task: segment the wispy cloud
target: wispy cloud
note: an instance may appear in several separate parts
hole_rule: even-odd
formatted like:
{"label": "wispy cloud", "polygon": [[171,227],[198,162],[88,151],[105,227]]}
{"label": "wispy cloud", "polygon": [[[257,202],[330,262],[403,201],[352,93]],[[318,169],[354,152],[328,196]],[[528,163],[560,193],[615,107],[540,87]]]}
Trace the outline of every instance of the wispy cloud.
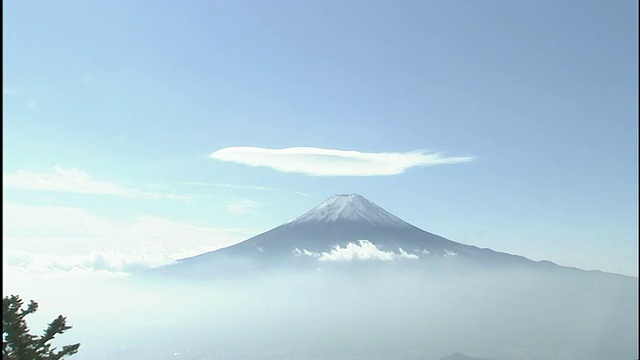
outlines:
{"label": "wispy cloud", "polygon": [[7,88],[3,88],[3,95],[17,95],[21,92],[15,89]]}
{"label": "wispy cloud", "polygon": [[290,173],[298,173],[317,176],[382,176],[399,174],[412,167],[462,163],[474,160],[472,156],[448,157],[443,156],[439,153],[432,153],[424,151],[416,151],[400,153],[365,153],[361,152],[307,147],[296,147],[280,149],[273,149],[254,147],[228,147],[213,152],[210,157],[217,160],[232,162],[255,167],[269,167],[278,171]]}
{"label": "wispy cloud", "polygon": [[188,185],[205,186],[225,188],[242,189],[265,191],[284,193],[294,194],[299,195],[305,197],[311,197],[307,193],[292,191],[281,189],[260,186],[242,185],[232,184],[216,183],[194,182],[185,182],[181,184]]}
{"label": "wispy cloud", "polygon": [[53,172],[48,173],[20,170],[12,174],[3,174],[3,187],[10,188],[42,191],[108,195],[113,195],[127,197],[135,197],[151,199],[163,198],[168,199],[186,201],[191,200],[193,196],[187,195],[170,194],[144,191],[139,189],[122,187],[111,182],[93,179],[89,174],[76,168],[64,168],[60,166],[54,166]]}
{"label": "wispy cloud", "polygon": [[376,245],[367,240],[359,240],[358,244],[352,243],[348,243],[344,248],[339,246],[334,246],[331,251],[327,252],[317,253],[311,252],[305,249],[302,250],[296,249],[295,255],[303,255],[317,258],[319,261],[340,262],[358,260],[374,260],[389,261],[397,259],[419,259],[417,255],[408,253],[401,248],[398,249],[398,253],[391,251],[385,251],[378,249]]}
{"label": "wispy cloud", "polygon": [[239,200],[232,200],[226,204],[226,208],[227,212],[231,214],[238,215],[250,213],[255,211],[258,207],[259,203],[253,200],[245,199],[241,199]]}

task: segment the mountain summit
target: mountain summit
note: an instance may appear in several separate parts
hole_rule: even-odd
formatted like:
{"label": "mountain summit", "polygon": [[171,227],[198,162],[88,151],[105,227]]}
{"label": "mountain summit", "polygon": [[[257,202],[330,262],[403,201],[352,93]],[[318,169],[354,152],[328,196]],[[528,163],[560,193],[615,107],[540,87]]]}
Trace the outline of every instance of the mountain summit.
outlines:
{"label": "mountain summit", "polygon": [[411,225],[403,221],[362,196],[357,194],[338,194],[331,197],[319,205],[303,215],[290,222],[292,224],[317,223],[335,223],[342,222],[367,223],[373,226],[410,227]]}

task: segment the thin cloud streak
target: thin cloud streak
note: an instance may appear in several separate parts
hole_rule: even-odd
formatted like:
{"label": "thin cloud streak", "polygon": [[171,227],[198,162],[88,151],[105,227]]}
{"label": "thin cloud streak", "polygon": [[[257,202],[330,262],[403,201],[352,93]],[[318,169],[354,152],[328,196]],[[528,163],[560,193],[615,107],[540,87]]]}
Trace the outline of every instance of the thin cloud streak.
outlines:
{"label": "thin cloud streak", "polygon": [[8,88],[3,88],[3,95],[16,95],[20,94],[20,91],[14,89]]}
{"label": "thin cloud streak", "polygon": [[3,187],[8,188],[30,190],[86,194],[111,195],[134,198],[156,199],[161,198],[182,201],[188,201],[192,200],[192,195],[165,194],[145,191],[137,189],[122,187],[108,181],[104,181],[93,179],[90,175],[83,171],[76,168],[66,168],[56,165],[53,169],[53,173],[42,173],[24,170],[19,170],[13,174],[3,174]]}
{"label": "thin cloud streak", "polygon": [[255,201],[247,199],[240,199],[238,200],[234,200],[227,203],[225,207],[227,212],[234,215],[241,215],[255,212],[258,207],[259,207],[259,203]]}
{"label": "thin cloud streak", "polygon": [[402,153],[371,153],[307,147],[297,147],[278,149],[273,149],[254,147],[228,147],[216,151],[210,154],[210,158],[222,161],[231,162],[256,167],[268,167],[280,172],[305,174],[315,176],[384,176],[400,174],[412,167],[462,163],[471,161],[475,158],[471,156],[445,157],[438,153],[431,153],[420,150]]}
{"label": "thin cloud streak", "polygon": [[183,182],[182,184],[186,185],[203,186],[216,187],[225,188],[244,189],[275,192],[294,194],[299,195],[305,197],[311,197],[308,194],[300,192],[286,190],[274,188],[258,186],[244,185],[229,184],[219,183],[193,182]]}

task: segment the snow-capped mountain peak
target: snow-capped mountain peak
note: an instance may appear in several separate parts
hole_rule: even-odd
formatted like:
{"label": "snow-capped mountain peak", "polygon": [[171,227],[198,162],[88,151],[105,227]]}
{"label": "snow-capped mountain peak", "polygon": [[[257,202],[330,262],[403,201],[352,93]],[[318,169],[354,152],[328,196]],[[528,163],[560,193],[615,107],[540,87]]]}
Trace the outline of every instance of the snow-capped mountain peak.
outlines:
{"label": "snow-capped mountain peak", "polygon": [[357,194],[338,194],[331,197],[319,205],[303,215],[291,221],[290,224],[315,223],[327,223],[347,221],[352,222],[365,222],[377,226],[407,227],[411,225],[391,214],[362,196]]}

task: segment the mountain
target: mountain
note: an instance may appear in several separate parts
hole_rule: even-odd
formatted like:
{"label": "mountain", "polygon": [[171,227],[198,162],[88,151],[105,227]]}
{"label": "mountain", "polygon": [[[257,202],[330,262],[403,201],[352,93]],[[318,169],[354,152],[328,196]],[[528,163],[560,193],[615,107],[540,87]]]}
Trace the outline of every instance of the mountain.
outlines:
{"label": "mountain", "polygon": [[232,246],[181,260],[161,269],[170,273],[189,273],[191,268],[201,274],[234,268],[241,271],[257,265],[262,267],[305,266],[334,263],[364,263],[367,259],[371,263],[389,262],[402,263],[438,264],[455,268],[468,265],[496,268],[507,266],[528,268],[555,269],[560,266],[548,261],[533,261],[521,256],[498,252],[485,248],[462,244],[425,231],[406,222],[358,194],[342,194],[332,196],[311,210],[291,221]]}
{"label": "mountain", "polygon": [[[201,358],[213,358],[213,351],[234,354],[229,359],[263,359],[278,358],[301,359],[401,359],[485,360],[461,354],[480,354],[486,358],[503,360],[632,359],[638,355],[638,278],[593,271],[585,271],[455,242],[413,226],[359,195],[334,195],[298,218],[232,246],[181,260],[176,263],[148,271],[155,281],[136,281],[136,289],[160,289],[167,292],[153,300],[165,305],[161,320],[169,314],[180,314],[185,323],[177,328],[189,329],[180,345],[194,356],[197,351],[209,354]],[[166,301],[177,294],[179,301]],[[168,343],[176,343],[174,333]],[[154,337],[153,348],[158,346]]]}

